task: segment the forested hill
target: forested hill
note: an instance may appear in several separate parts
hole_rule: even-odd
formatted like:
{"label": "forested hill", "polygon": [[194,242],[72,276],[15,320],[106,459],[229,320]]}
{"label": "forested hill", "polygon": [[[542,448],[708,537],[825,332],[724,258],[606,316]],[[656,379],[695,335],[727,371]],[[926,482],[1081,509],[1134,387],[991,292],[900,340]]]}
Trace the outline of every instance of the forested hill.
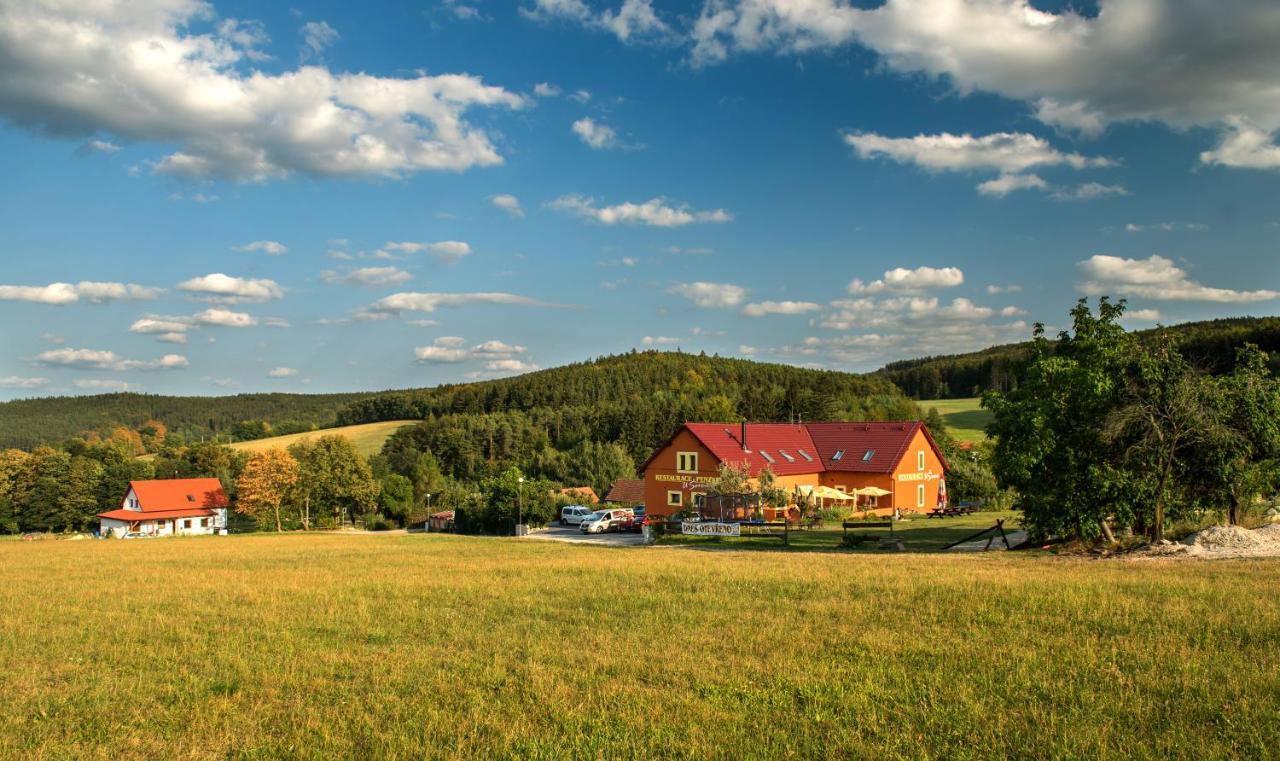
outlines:
{"label": "forested hill", "polygon": [[501,413],[532,413],[559,439],[616,430],[636,453],[662,431],[666,434],[685,419],[785,420],[796,414],[810,420],[825,417],[874,418],[916,415],[915,406],[884,378],[701,355],[649,351],[613,356],[510,378],[411,390],[349,394],[254,394],[220,397],[185,397],[127,394],[19,400],[0,404],[0,447],[26,447],[94,434],[106,436],[117,426],[136,429],[153,419],[166,425],[171,440],[240,440],[317,427],[384,420]]}
{"label": "forested hill", "polygon": [[[973,353],[912,359],[888,364],[877,373],[893,382],[909,396],[916,399],[957,398],[975,396],[991,389],[1005,390],[1016,386],[1023,366],[1028,358],[1031,344],[1027,342],[993,347]],[[1273,371],[1280,372],[1280,317],[1245,317],[1186,323],[1136,332],[1141,338],[1149,340],[1164,334],[1169,335],[1181,353],[1196,366],[1215,373],[1229,370],[1233,364],[1236,349],[1246,343],[1253,343],[1269,353]]]}

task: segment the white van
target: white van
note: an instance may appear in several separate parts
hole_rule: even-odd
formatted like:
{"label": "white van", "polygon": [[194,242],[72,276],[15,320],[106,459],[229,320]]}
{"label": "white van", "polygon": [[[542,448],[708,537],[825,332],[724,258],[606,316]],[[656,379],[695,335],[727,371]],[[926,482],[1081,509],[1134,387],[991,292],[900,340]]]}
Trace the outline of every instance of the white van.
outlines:
{"label": "white van", "polygon": [[584,533],[602,533],[610,531],[621,530],[630,525],[634,517],[633,511],[625,509],[614,509],[597,511],[591,514],[580,523],[579,528]]}
{"label": "white van", "polygon": [[567,526],[581,524],[587,517],[592,515],[593,511],[586,507],[579,505],[570,505],[562,508],[560,518],[561,524]]}

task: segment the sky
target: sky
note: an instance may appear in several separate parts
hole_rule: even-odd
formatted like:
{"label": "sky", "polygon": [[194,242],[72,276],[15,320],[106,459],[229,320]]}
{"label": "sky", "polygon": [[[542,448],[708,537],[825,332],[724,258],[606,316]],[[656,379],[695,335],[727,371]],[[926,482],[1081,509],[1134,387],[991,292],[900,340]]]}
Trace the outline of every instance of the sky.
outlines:
{"label": "sky", "polygon": [[961,352],[1028,338],[1037,320],[1056,331],[1080,296],[1127,298],[1131,329],[1214,317],[1275,315],[1280,304],[1280,5],[1269,0],[1048,2],[1011,0],[563,0],[263,3],[183,0],[5,0],[0,14],[0,398],[131,391],[206,395],[266,391],[346,391],[414,387],[510,375],[642,348],[696,352],[863,372],[897,359]]}

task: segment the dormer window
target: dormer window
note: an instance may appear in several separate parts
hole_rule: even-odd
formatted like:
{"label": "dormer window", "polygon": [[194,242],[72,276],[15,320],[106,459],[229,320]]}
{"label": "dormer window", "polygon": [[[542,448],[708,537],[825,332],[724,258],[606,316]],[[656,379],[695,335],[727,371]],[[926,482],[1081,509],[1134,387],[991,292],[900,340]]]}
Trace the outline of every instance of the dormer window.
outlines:
{"label": "dormer window", "polygon": [[842,459],[845,453],[845,450],[838,450],[832,455],[831,460],[838,461]]}
{"label": "dormer window", "polygon": [[863,463],[870,462],[874,456],[876,450],[872,449],[873,450],[867,450],[862,458]]}

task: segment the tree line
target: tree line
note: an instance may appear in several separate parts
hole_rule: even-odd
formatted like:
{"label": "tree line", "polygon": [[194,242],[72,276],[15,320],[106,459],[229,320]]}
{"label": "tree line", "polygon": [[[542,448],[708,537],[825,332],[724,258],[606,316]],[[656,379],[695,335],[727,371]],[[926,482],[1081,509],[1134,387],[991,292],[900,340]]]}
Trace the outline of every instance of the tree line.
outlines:
{"label": "tree line", "polygon": [[1171,333],[1131,334],[1118,324],[1126,304],[1102,298],[1095,314],[1084,299],[1071,311],[1071,328],[1051,340],[1037,324],[1023,377],[1015,390],[987,392],[982,402],[995,416],[987,431],[994,440],[991,465],[1000,485],[1018,491],[1027,527],[1038,537],[1061,536],[1090,540],[1113,537],[1116,529],[1161,540],[1170,521],[1220,513],[1233,524],[1280,485],[1280,388],[1265,350],[1250,343],[1237,347],[1229,367],[1198,352],[1199,343],[1187,344]]}
{"label": "tree line", "polygon": [[[890,363],[878,372],[914,399],[960,398],[978,396],[987,391],[1007,392],[1017,387],[1034,355],[1034,341],[993,347],[968,354],[926,357]],[[1140,331],[1133,334],[1138,343],[1154,345],[1168,343],[1197,367],[1215,374],[1227,373],[1235,366],[1237,349],[1249,343],[1264,353],[1266,363],[1272,372],[1280,372],[1280,317],[1253,318],[1247,317],[1195,322]]]}

